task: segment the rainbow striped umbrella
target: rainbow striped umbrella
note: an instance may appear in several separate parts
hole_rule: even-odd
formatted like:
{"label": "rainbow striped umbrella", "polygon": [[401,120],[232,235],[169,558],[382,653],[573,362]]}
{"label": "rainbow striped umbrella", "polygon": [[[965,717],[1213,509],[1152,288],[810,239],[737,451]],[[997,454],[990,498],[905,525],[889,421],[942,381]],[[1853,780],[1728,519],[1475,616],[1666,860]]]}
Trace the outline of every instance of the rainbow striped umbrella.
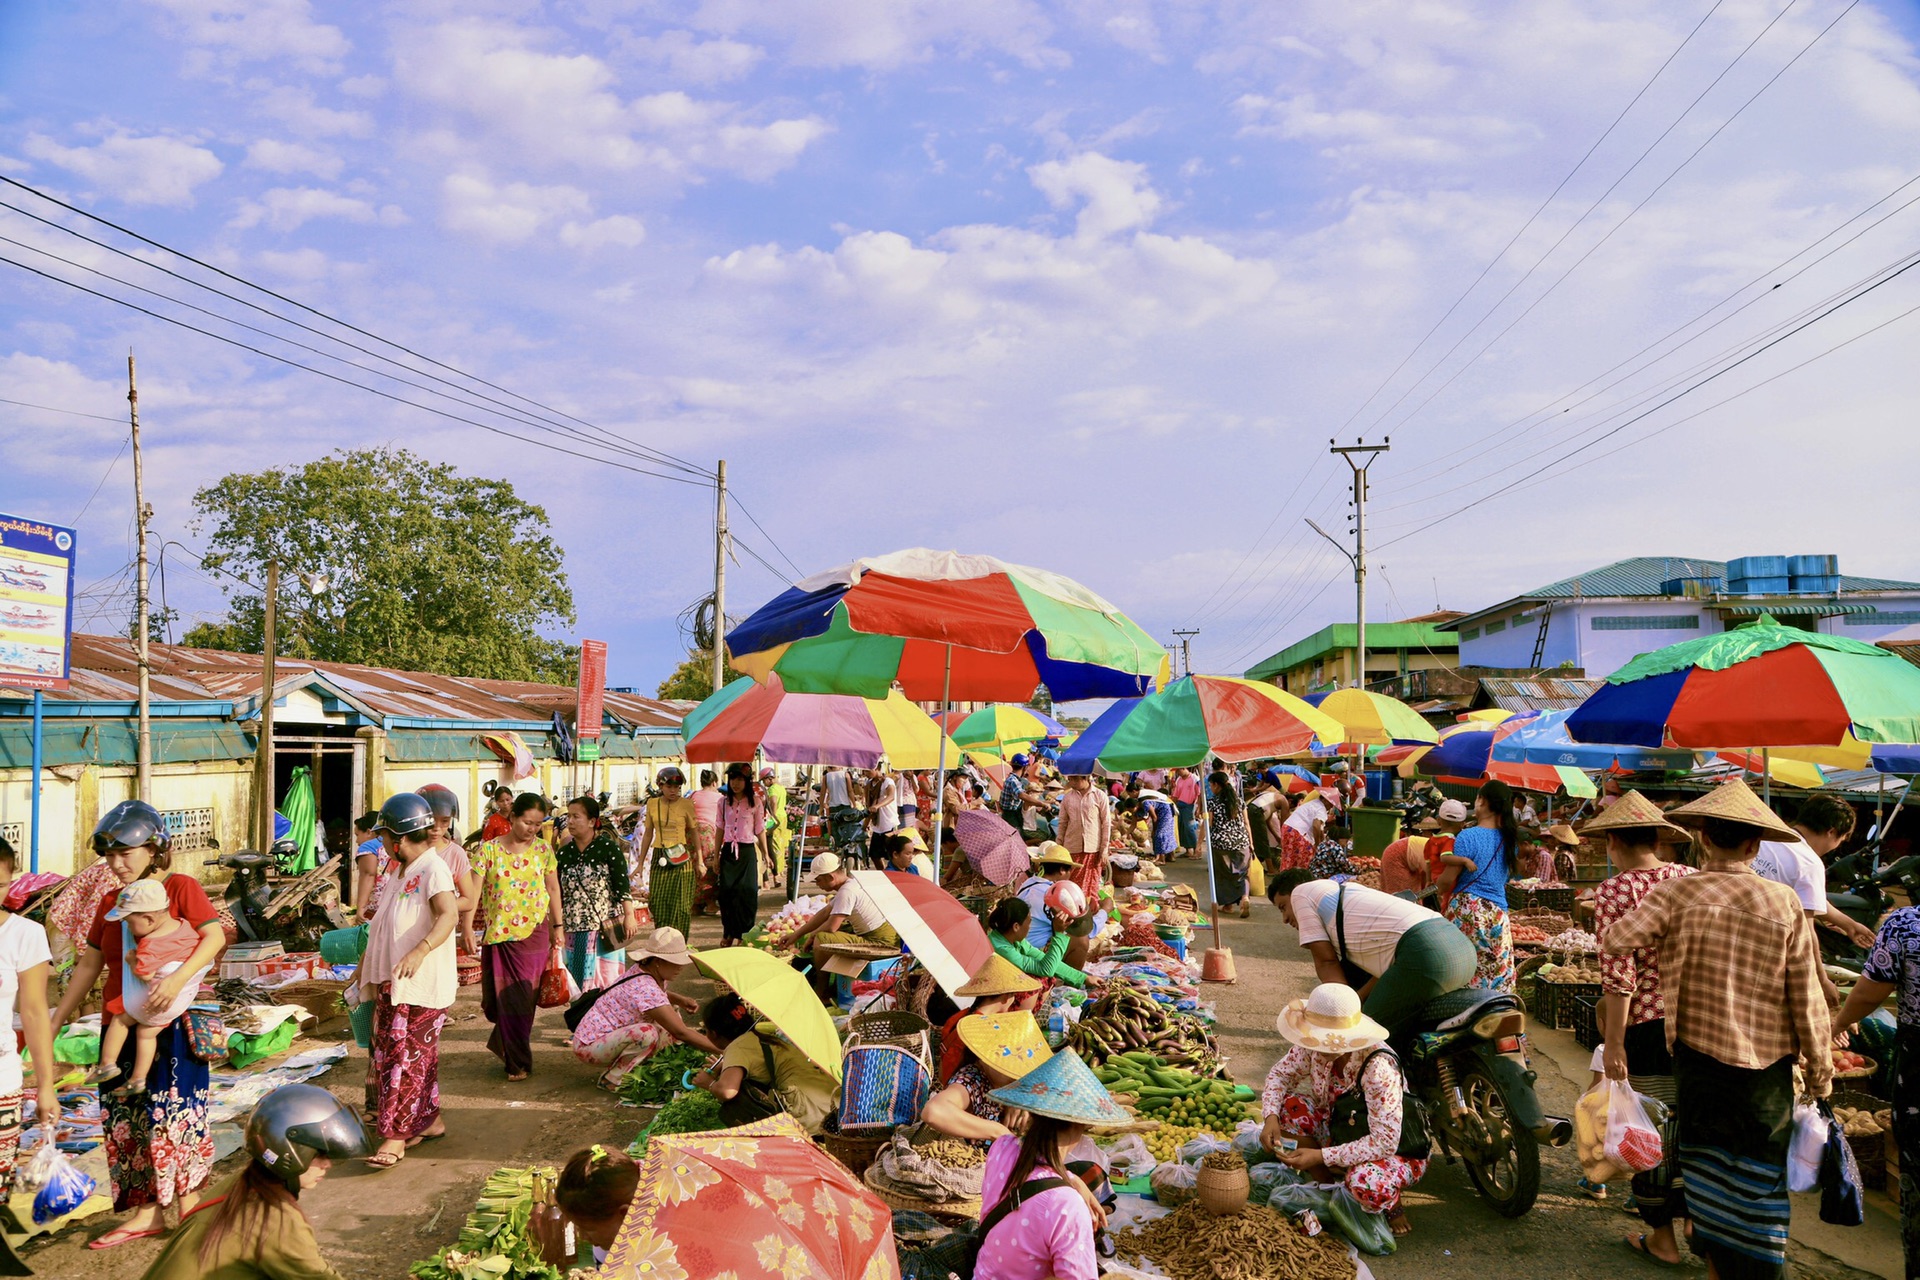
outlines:
{"label": "rainbow striped umbrella", "polygon": [[1437,742],[1437,731],[1410,706],[1387,695],[1355,688],[1341,688],[1310,700],[1324,713],[1340,723],[1343,731],[1339,743],[1372,746]]}
{"label": "rainbow striped umbrella", "polygon": [[1572,739],[1713,750],[1840,745],[1849,735],[1868,743],[1920,742],[1920,670],[1889,650],[1858,641],[1784,626],[1765,614],[1753,623],[1642,654],[1618,670],[1566,720]]}
{"label": "rainbow striped umbrella", "polygon": [[1062,774],[1090,774],[1096,764],[1114,772],[1192,765],[1212,756],[1234,762],[1303,752],[1316,737],[1336,741],[1342,731],[1339,722],[1300,699],[1269,684],[1232,677],[1202,675],[1181,677],[1164,689],[1140,699],[1114,702],[1056,761]]}
{"label": "rainbow striped umbrella", "polygon": [[[891,768],[917,770],[938,767],[943,734],[931,718],[896,691],[881,699],[786,692],[778,677],[763,685],[744,675],[726,685],[687,714],[682,727],[688,762],[745,761],[760,753],[770,762],[871,768],[884,758]],[[947,760],[957,759],[957,750],[949,739],[946,743]]]}
{"label": "rainbow striped umbrella", "polygon": [[735,667],[759,680],[778,675],[792,692],[884,697],[896,681],[909,698],[925,701],[1025,700],[1043,683],[1057,702],[1099,697],[1138,697],[1165,680],[1167,652],[1111,603],[1076,582],[1056,574],[979,555],[912,549],[860,560],[816,575],[788,589],[729,631],[726,642]]}
{"label": "rainbow striped umbrella", "polygon": [[957,746],[970,753],[988,753],[1004,758],[1029,749],[1042,739],[1063,739],[1070,735],[1066,727],[1051,717],[1024,706],[993,705],[966,713],[954,712],[937,718],[944,725]]}

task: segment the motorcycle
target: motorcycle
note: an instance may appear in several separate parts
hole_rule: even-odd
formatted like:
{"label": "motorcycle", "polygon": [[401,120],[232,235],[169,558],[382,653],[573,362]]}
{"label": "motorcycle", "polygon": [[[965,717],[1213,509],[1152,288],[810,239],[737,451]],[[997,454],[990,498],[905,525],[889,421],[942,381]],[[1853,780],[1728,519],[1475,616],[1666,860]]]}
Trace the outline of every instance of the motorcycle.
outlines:
{"label": "motorcycle", "polygon": [[285,863],[290,841],[277,842],[272,853],[244,850],[217,858],[214,864],[234,872],[225,889],[222,905],[234,921],[239,938],[249,941],[281,940],[290,951],[318,951],[320,935],[348,925],[340,903],[337,864],[325,862],[306,872],[292,876],[269,875],[269,870]]}
{"label": "motorcycle", "polygon": [[[1908,903],[1920,903],[1920,855],[1907,856],[1882,869],[1877,866],[1877,846],[1870,847],[1836,860],[1828,868],[1828,902],[1869,929],[1875,931],[1886,914],[1902,905],[1887,892],[1888,886],[1898,886]],[[1824,962],[1858,972],[1865,966],[1866,949],[1828,928],[1817,929]]]}
{"label": "motorcycle", "polygon": [[1522,1217],[1533,1207],[1540,1188],[1540,1146],[1563,1147],[1573,1135],[1570,1120],[1544,1114],[1534,1089],[1537,1075],[1527,1064],[1521,1038],[1527,1021],[1521,1002],[1512,995],[1470,987],[1434,998],[1395,1039],[1408,1041],[1402,1057],[1409,1089],[1426,1114],[1428,1130],[1449,1162],[1462,1161],[1474,1186],[1497,1213],[1509,1218]]}

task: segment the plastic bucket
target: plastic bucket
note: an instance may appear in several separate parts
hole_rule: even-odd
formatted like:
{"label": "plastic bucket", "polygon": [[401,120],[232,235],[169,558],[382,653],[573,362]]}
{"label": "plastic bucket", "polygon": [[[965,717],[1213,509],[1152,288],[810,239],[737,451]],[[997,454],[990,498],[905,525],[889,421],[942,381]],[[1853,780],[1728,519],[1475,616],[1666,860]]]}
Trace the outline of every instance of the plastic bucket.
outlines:
{"label": "plastic bucket", "polygon": [[329,931],[321,935],[319,948],[322,959],[327,965],[357,964],[365,953],[370,925],[360,924],[348,928]]}
{"label": "plastic bucket", "polygon": [[373,1000],[363,1000],[350,1010],[349,1017],[355,1041],[360,1048],[370,1049],[374,1026],[375,1006]]}

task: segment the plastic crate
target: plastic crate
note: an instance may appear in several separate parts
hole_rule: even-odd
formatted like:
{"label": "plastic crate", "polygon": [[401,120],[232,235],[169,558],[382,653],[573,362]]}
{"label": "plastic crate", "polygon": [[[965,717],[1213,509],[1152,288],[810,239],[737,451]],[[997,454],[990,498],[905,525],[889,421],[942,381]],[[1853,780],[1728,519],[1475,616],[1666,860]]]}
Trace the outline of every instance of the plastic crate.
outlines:
{"label": "plastic crate", "polygon": [[1599,1017],[1599,1000],[1594,997],[1576,994],[1567,1003],[1571,1009],[1574,1039],[1581,1047],[1590,1050],[1597,1048],[1601,1042],[1602,1036]]}
{"label": "plastic crate", "polygon": [[1554,983],[1542,981],[1538,984],[1540,990],[1552,992],[1543,1002],[1545,1008],[1540,1020],[1546,1025],[1559,1030],[1573,1030],[1575,1026],[1574,1000],[1579,997],[1591,998],[1597,1003],[1600,992],[1600,985],[1592,983]]}

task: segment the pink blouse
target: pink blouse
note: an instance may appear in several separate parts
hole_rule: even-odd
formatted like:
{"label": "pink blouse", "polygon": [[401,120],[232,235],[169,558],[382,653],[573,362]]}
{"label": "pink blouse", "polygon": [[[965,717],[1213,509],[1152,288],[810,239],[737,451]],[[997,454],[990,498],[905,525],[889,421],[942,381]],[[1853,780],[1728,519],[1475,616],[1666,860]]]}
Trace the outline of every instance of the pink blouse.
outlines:
{"label": "pink blouse", "polygon": [[750,803],[739,803],[730,798],[722,805],[722,842],[727,843],[755,844],[764,826],[764,801],[757,797]]}
{"label": "pink blouse", "polygon": [[[975,1274],[1001,1280],[1098,1280],[1099,1273],[1091,1215],[1079,1193],[1069,1186],[1035,1194],[1002,1220],[983,1241]],[[1010,1134],[996,1140],[987,1155],[982,1188],[982,1217],[990,1212],[999,1199],[1019,1154],[1021,1138]],[[1035,1170],[1029,1179],[1059,1176],[1044,1168]]]}

